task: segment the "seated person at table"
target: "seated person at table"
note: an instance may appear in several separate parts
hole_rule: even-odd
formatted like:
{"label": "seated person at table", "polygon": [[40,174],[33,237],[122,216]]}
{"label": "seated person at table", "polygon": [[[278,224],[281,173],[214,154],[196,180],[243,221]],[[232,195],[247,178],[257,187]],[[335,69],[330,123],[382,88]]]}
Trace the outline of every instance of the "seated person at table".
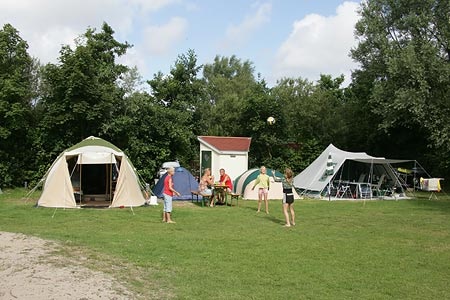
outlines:
{"label": "seated person at table", "polygon": [[211,172],[209,168],[206,168],[204,171],[203,175],[200,180],[199,185],[199,191],[203,194],[208,195],[212,195],[212,191],[211,187],[214,183],[214,178],[215,177],[211,176]]}
{"label": "seated person at table", "polygon": [[225,191],[229,193],[232,191],[232,182],[230,177],[226,174],[224,168],[220,169],[220,179],[219,184],[225,187],[218,195],[218,200],[220,203],[224,203],[225,193]]}

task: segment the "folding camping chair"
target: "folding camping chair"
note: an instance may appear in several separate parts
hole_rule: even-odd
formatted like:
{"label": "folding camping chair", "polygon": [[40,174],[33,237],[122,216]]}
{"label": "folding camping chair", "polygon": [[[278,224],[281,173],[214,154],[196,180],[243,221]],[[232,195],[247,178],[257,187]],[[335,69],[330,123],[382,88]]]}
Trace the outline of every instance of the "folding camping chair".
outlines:
{"label": "folding camping chair", "polygon": [[336,197],[343,198],[346,196],[348,196],[348,198],[353,198],[353,197],[350,186],[349,184],[343,184],[339,186],[337,192]]}
{"label": "folding camping chair", "polygon": [[366,199],[371,199],[372,197],[372,191],[370,183],[358,183],[358,190],[359,198]]}
{"label": "folding camping chair", "polygon": [[372,185],[372,192],[375,192],[376,196],[379,197],[380,197],[384,196],[382,191],[381,188],[382,185],[386,176],[386,174],[382,174],[379,179],[377,183]]}

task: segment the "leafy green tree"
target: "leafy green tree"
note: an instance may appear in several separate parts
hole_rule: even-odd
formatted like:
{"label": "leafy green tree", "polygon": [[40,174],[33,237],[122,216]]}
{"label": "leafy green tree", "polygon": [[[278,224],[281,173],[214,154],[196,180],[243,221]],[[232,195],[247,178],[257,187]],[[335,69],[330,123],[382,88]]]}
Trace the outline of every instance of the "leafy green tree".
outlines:
{"label": "leafy green tree", "polygon": [[197,148],[192,145],[197,145],[196,135],[201,133],[201,108],[205,100],[204,85],[204,81],[198,77],[201,67],[197,65],[197,56],[193,50],[189,50],[186,54],[179,55],[168,75],[158,72],[148,83],[151,88],[151,94],[157,107],[155,107],[159,114],[154,121],[158,123],[157,127],[166,128],[161,132],[165,133],[159,137],[166,142],[166,147],[170,152],[171,159],[177,159],[187,167],[192,161],[197,160],[198,153]]}
{"label": "leafy green tree", "polygon": [[154,97],[161,105],[182,111],[194,111],[198,102],[201,101],[201,98],[203,86],[202,81],[197,77],[202,67],[197,65],[197,56],[193,50],[189,50],[186,54],[179,55],[175,62],[174,66],[171,67],[169,75],[165,76],[163,73],[159,72],[155,75],[153,79],[148,81]]}
{"label": "leafy green tree", "polygon": [[[154,178],[158,169],[162,162],[173,159],[177,155],[176,148],[181,136],[186,136],[183,127],[178,127],[178,122],[187,122],[187,120],[180,120],[181,116],[186,118],[187,114],[181,115],[175,110],[164,107],[157,103],[152,96],[144,92],[135,92],[125,98],[126,108],[122,114],[118,115],[109,123],[104,128],[104,133],[107,138],[112,141],[129,155],[138,171],[147,182]],[[187,145],[187,141],[183,142]]]}
{"label": "leafy green tree", "polygon": [[[247,100],[240,116],[239,124],[243,124],[240,135],[253,137],[250,150],[250,158],[249,165],[253,167],[260,165],[266,165],[273,168],[279,168],[282,161],[282,154],[286,144],[284,125],[285,124],[282,113],[281,103],[270,94],[270,90],[264,81],[259,81],[252,89],[248,90],[245,96]],[[267,117],[272,117],[276,120],[275,124],[271,125],[267,123]]]}
{"label": "leafy green tree", "polygon": [[[352,75],[355,83],[364,82],[371,112],[381,117],[377,127],[387,134],[393,133],[399,137],[415,132],[416,136],[423,135],[427,137],[428,143],[440,163],[440,169],[450,174],[450,164],[447,158],[450,154],[450,67],[450,3],[446,0],[402,1],[378,0],[371,0],[362,2],[360,12],[361,18],[356,27],[356,34],[360,40],[358,45],[350,54],[362,66]],[[409,139],[408,148],[416,149],[415,154],[422,150],[423,138],[417,138],[415,144],[413,139]],[[401,140],[393,141],[388,147],[402,147]]]}
{"label": "leafy green tree", "polygon": [[39,127],[40,137],[36,142],[41,151],[43,161],[50,162],[57,154],[68,146],[91,135],[102,135],[104,124],[108,124],[123,108],[122,100],[124,96],[124,90],[119,87],[117,82],[126,71],[127,67],[116,63],[116,58],[126,53],[130,45],[126,43],[119,42],[113,38],[114,30],[105,22],[99,32],[94,29],[89,29],[76,40],[76,46],[74,50],[67,46],[62,47],[58,64],[49,64],[44,67],[42,74],[42,93],[37,109],[41,116]]}
{"label": "leafy green tree", "polygon": [[24,181],[28,180],[29,174],[32,169],[31,152],[33,116],[31,112],[34,95],[33,91],[34,73],[36,69],[36,63],[27,52],[28,46],[27,42],[21,38],[18,31],[11,24],[5,24],[0,31],[0,157],[2,158],[0,162],[0,186],[21,185]]}
{"label": "leafy green tree", "polygon": [[300,78],[285,78],[279,81],[276,86],[272,89],[271,93],[280,104],[284,121],[284,144],[289,146],[284,148],[282,158],[284,162],[289,162],[289,166],[296,171],[300,171],[310,164],[321,151],[330,143],[338,145],[342,144],[344,128],[344,117],[342,113],[345,102],[345,91],[341,86],[343,80],[343,76],[333,78],[328,75],[321,75],[320,80],[315,84],[307,80]]}
{"label": "leafy green tree", "polygon": [[213,63],[205,65],[203,69],[203,76],[206,82],[206,97],[207,101],[203,107],[202,116],[205,130],[203,132],[208,135],[224,135],[233,136],[242,134],[242,127],[245,125],[240,122],[242,112],[246,105],[248,95],[252,89],[256,87],[257,83],[254,74],[254,67],[250,61],[242,61],[234,55],[230,57],[216,56]]}

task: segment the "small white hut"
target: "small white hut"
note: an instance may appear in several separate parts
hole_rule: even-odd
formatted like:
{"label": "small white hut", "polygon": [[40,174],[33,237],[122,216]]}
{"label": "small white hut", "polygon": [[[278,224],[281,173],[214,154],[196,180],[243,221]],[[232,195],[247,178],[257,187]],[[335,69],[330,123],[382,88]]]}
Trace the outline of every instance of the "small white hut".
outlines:
{"label": "small white hut", "polygon": [[226,172],[231,178],[233,180],[248,169],[248,154],[251,142],[251,137],[230,137],[208,136],[197,136],[200,143],[200,160],[201,172],[206,168],[210,168],[215,179],[216,182],[220,179],[219,171],[222,167]]}

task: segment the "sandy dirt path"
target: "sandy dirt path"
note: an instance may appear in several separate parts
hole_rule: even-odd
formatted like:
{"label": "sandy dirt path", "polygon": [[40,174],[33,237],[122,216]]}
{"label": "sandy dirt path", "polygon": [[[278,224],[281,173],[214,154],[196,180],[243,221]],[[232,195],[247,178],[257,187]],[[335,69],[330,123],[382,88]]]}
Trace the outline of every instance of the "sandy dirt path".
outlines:
{"label": "sandy dirt path", "polygon": [[20,234],[4,232],[0,232],[0,299],[4,300],[15,299],[47,299],[75,299],[79,300],[92,299],[135,299],[134,295],[123,285],[118,282],[111,275],[89,269],[81,264],[77,264],[73,258],[69,259],[54,253],[62,248],[58,243]]}

